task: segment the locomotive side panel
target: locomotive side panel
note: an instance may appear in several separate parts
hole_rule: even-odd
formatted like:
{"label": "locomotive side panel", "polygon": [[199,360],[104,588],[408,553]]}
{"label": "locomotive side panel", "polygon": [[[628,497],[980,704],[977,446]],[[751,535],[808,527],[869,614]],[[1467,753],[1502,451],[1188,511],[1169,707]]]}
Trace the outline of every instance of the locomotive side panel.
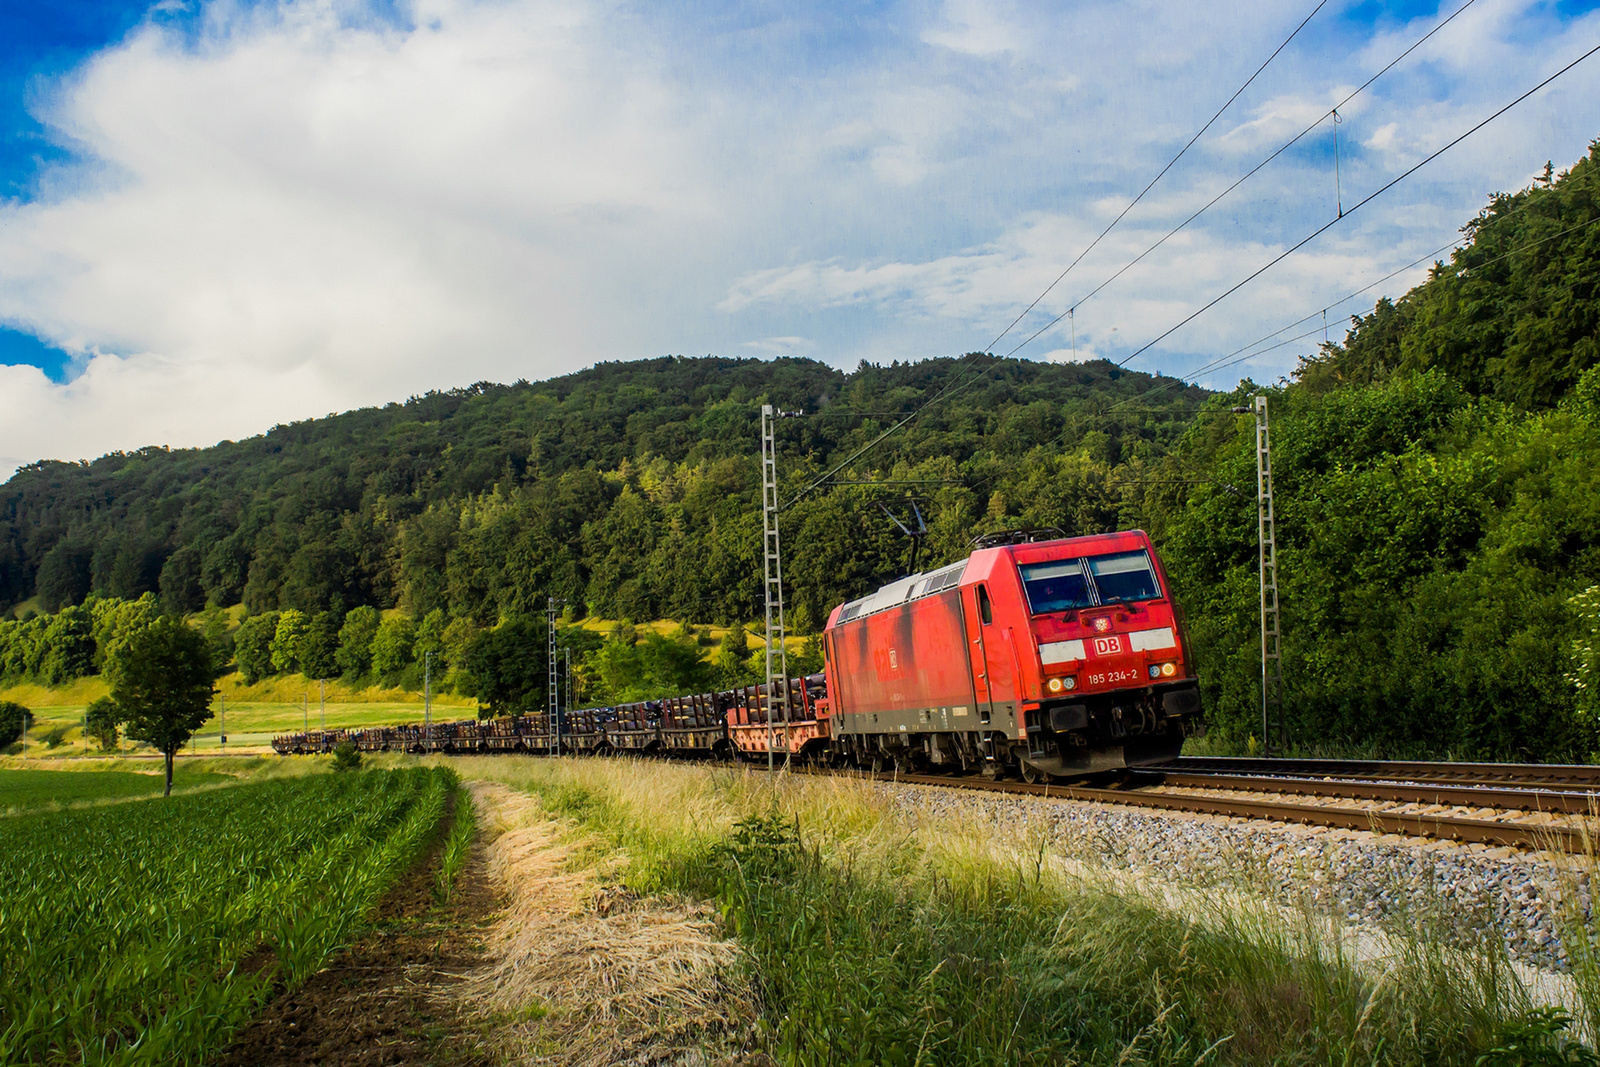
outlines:
{"label": "locomotive side panel", "polygon": [[829,634],[828,680],[833,734],[903,733],[979,729],[979,712],[966,648],[965,629],[959,591],[952,589],[835,626]]}

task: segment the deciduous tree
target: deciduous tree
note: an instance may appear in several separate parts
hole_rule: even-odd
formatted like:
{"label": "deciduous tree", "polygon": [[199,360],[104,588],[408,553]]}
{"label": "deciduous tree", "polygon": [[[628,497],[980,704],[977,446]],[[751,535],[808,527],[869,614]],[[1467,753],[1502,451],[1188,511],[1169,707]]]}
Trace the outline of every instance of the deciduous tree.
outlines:
{"label": "deciduous tree", "polygon": [[148,627],[115,646],[107,660],[106,671],[112,697],[121,712],[130,738],[151,744],[165,756],[165,795],[170,796],[174,755],[211,716],[215,684],[210,650],[203,635],[178,619],[163,616]]}

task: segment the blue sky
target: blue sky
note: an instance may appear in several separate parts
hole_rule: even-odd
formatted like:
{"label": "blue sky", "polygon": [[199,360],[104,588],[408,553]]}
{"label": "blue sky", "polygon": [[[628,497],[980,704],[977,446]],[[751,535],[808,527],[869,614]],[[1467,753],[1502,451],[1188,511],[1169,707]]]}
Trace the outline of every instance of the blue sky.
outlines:
{"label": "blue sky", "polygon": [[[1088,243],[1316,4],[923,0],[869,4],[633,4],[600,0],[170,0],[158,5],[100,2],[0,4],[0,402],[21,415],[0,425],[0,474],[39,457],[74,459],[149,444],[195,445],[257,433],[275,423],[481,380],[546,377],[596,361],[662,354],[809,355],[841,366],[983,349]],[[1086,293],[1461,5],[1329,2],[1195,147],[996,351],[1075,305],[1073,314],[1020,351],[1035,358],[1126,357],[1337,212],[1331,121],[1092,299]],[[1600,57],[1596,57],[1133,362],[1135,368],[1186,374],[1449,242],[1490,191],[1521,187],[1549,160],[1569,166],[1600,133]],[[1342,112],[1339,189],[1347,206],[1600,40],[1600,3],[1473,0],[1468,10]],[[1209,386],[1286,374],[1315,337],[1203,374]],[[1418,280],[1414,271],[1329,314],[1332,325]]]}

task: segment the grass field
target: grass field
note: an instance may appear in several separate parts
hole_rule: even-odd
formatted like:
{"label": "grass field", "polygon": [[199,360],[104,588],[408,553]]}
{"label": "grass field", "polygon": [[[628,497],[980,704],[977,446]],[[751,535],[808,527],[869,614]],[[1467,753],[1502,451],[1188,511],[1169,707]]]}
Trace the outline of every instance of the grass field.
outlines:
{"label": "grass field", "polygon": [[[746,952],[761,994],[766,1052],[786,1065],[949,1064],[1377,1065],[1497,1067],[1597,1063],[1558,1017],[1541,1014],[1493,935],[1471,951],[1433,939],[1425,927],[1391,933],[1384,952],[1365,951],[1357,935],[1325,916],[1294,913],[1244,893],[1165,887],[1086,867],[1038,840],[945,808],[908,812],[866,784],[785,775],[774,784],[750,772],[620,761],[487,758],[456,764],[533,794],[567,825],[586,863],[611,866],[635,893],[711,899]],[[1578,980],[1570,1009],[1585,1033],[1595,1022],[1594,982]]]}
{"label": "grass field", "polygon": [[[318,968],[433,837],[455,779],[447,770],[415,768],[346,775],[307,775],[83,810],[25,814],[6,820],[0,847],[0,1062],[108,1065],[200,1063],[254,1013],[275,983],[296,984]],[[90,787],[130,788],[126,771],[55,772]],[[3,787],[26,794],[43,772],[25,770]]]}
{"label": "grass field", "polygon": [[[80,770],[15,769],[0,767],[0,815],[12,815],[25,812],[76,807],[158,795],[164,790],[164,777],[152,768],[147,771],[90,769]],[[174,792],[188,792],[194,789],[236,783],[236,776],[182,764],[174,769]]]}
{"label": "grass field", "polygon": [[[310,703],[226,702],[225,710],[207,721],[184,752],[215,755],[227,752],[264,752],[274,735],[301,731],[308,724],[313,729],[355,727],[423,722],[425,709],[421,703],[392,702],[329,703],[320,708],[313,689]],[[53,761],[107,756],[91,738],[86,745],[82,727],[83,704],[41,704],[32,706],[35,720],[28,732],[27,762]],[[475,704],[467,707],[433,704],[434,722],[476,717]],[[136,754],[153,752],[149,747],[125,741],[112,754]],[[22,758],[20,744],[8,751],[13,758]],[[227,743],[222,742],[225,724]]]}

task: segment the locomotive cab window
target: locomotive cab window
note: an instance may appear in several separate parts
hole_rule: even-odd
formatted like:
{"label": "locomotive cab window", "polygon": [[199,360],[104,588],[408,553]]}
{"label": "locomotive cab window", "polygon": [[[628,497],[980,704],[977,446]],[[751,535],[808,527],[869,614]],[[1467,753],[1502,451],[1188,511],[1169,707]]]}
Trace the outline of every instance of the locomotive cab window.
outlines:
{"label": "locomotive cab window", "polygon": [[992,607],[985,585],[977,585],[976,594],[981,621],[986,625],[992,624],[993,618]]}
{"label": "locomotive cab window", "polygon": [[1105,604],[1160,599],[1161,592],[1147,553],[1142,550],[1094,557],[1088,560],[1100,603]]}
{"label": "locomotive cab window", "polygon": [[1080,609],[1094,606],[1082,560],[1072,559],[1019,566],[1032,615],[1036,615]]}

